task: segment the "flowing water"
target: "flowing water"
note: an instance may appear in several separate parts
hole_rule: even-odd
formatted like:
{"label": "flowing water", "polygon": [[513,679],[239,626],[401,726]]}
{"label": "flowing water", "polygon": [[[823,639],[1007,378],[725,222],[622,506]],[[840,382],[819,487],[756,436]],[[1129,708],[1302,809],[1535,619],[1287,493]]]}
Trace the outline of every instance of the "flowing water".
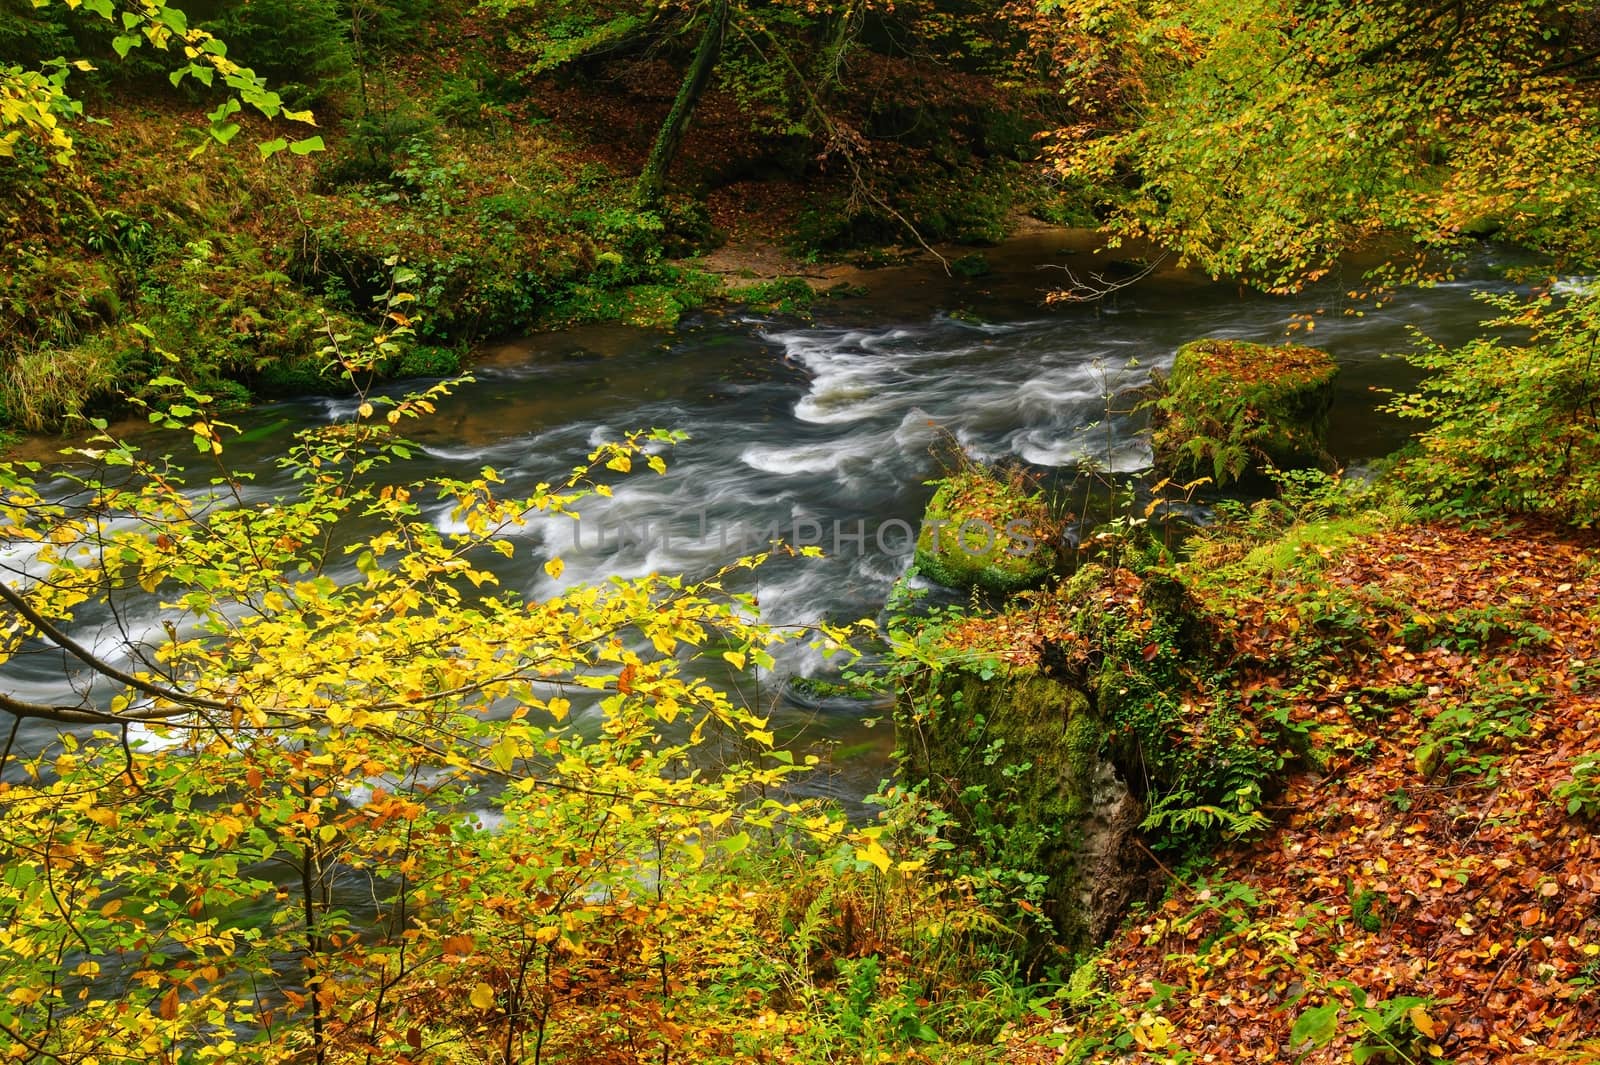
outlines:
{"label": "flowing water", "polygon": [[[1144,382],[1188,340],[1211,335],[1278,343],[1295,315],[1312,316],[1311,342],[1329,350],[1343,366],[1331,445],[1342,459],[1359,464],[1402,442],[1407,427],[1377,412],[1373,389],[1409,384],[1414,371],[1385,355],[1406,350],[1411,326],[1447,343],[1465,340],[1487,314],[1473,293],[1508,287],[1495,281],[1459,281],[1405,293],[1395,302],[1355,318],[1334,286],[1291,299],[1262,297],[1174,270],[1155,274],[1093,305],[1044,307],[1041,295],[1064,281],[1063,264],[1086,274],[1105,265],[1071,234],[1050,234],[990,252],[991,276],[956,280],[926,266],[865,273],[868,297],[820,303],[814,325],[736,314],[700,317],[671,333],[612,326],[530,337],[489,350],[473,368],[475,377],[412,435],[424,446],[410,473],[470,476],[486,464],[498,469],[512,493],[570,470],[596,444],[638,427],[683,430],[690,439],[672,450],[668,475],[639,474],[621,481],[613,498],[586,501],[581,524],[559,519],[528,529],[514,560],[497,563],[504,586],[542,597],[579,582],[658,571],[703,574],[776,536],[821,545],[826,558],[776,558],[754,584],[764,620],[782,625],[875,616],[910,560],[914,530],[939,470],[936,454],[951,437],[980,459],[1018,459],[1048,474],[1086,462],[1118,472],[1138,471],[1150,461],[1137,416],[1107,412],[1106,396]],[[780,734],[797,747],[817,743],[830,753],[811,790],[855,802],[885,774],[892,729],[864,707],[802,710],[773,697],[785,675],[825,671],[820,655],[797,643],[749,695],[773,707]],[[354,401],[310,399],[255,410],[244,423],[252,438],[230,446],[231,461],[256,473],[253,495],[284,492],[270,460],[294,427],[350,416]],[[6,690],[29,699],[67,699],[85,679],[56,653],[16,659],[6,667]],[[80,636],[108,645],[111,629],[89,617]],[[30,725],[18,747],[37,751],[52,732]],[[541,569],[552,554],[566,562],[559,583]],[[1475,278],[1496,276],[1487,256],[1471,265]],[[132,626],[161,631],[153,607]]]}

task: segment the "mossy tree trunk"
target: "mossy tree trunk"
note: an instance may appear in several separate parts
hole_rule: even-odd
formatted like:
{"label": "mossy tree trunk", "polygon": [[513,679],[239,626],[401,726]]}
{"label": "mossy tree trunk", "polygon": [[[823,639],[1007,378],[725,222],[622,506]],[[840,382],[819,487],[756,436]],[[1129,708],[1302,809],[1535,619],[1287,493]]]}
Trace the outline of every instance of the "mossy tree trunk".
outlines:
{"label": "mossy tree trunk", "polygon": [[680,148],[696,108],[710,82],[721,54],[726,33],[729,13],[728,0],[713,0],[692,62],[685,76],[673,105],[659,131],[636,188],[635,198],[640,207],[649,208],[657,206],[662,198],[668,172]]}

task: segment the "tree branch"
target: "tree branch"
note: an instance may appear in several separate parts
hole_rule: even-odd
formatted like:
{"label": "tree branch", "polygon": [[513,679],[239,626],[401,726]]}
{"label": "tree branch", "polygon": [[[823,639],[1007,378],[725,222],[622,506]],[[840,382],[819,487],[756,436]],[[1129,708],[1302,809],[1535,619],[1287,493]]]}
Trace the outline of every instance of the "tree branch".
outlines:
{"label": "tree branch", "polygon": [[[180,704],[180,708],[166,710],[140,717],[101,715],[95,720],[148,720],[177,714],[198,708],[217,710],[233,709],[228,703],[172,690],[149,682],[111,665],[77,642],[32,607],[25,597],[0,581],[0,600],[11,606],[45,638],[102,675],[152,697]],[[37,708],[39,704],[18,703]],[[63,708],[46,708],[53,713]]]}

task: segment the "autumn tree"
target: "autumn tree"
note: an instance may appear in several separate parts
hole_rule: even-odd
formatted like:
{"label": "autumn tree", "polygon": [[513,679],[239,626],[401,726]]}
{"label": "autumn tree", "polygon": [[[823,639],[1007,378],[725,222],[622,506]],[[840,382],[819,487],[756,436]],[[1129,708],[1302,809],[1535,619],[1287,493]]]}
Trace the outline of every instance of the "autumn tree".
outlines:
{"label": "autumn tree", "polygon": [[1579,267],[1600,257],[1592,220],[1600,206],[1600,38],[1593,0],[1506,0],[1413,4],[1390,0],[1302,3],[1256,0],[1179,4],[1117,0],[1108,3],[1052,2],[1012,8],[1030,26],[1037,49],[1051,56],[1081,119],[1054,132],[1054,156],[1061,175],[1098,187],[1114,234],[1151,240],[1211,274],[1242,277],[1273,291],[1291,290],[1328,273],[1343,253],[1385,233],[1399,237],[1394,277],[1432,276],[1471,237],[1493,232]]}
{"label": "autumn tree", "polygon": [[[516,533],[534,518],[574,519],[584,497],[610,495],[612,478],[662,471],[674,433],[646,432],[600,448],[563,476],[511,493],[497,471],[416,480],[401,473],[415,451],[397,432],[453,390],[446,382],[411,398],[363,400],[349,418],[303,432],[281,462],[295,490],[266,497],[226,463],[228,427],[197,394],[150,417],[196,448],[190,468],[102,433],[61,469],[0,463],[0,534],[3,538],[0,712],[0,1058],[78,1063],[137,1061],[661,1060],[681,1044],[740,1061],[775,1043],[830,1045],[838,1033],[793,1019],[774,1024],[764,989],[784,988],[785,1008],[809,1016],[824,995],[807,962],[834,918],[802,913],[821,891],[851,915],[836,951],[859,949],[854,937],[904,928],[906,968],[884,968],[881,996],[896,1007],[937,992],[938,953],[983,917],[890,852],[888,825],[856,827],[783,795],[781,784],[801,766],[739,694],[738,676],[773,664],[753,600],[731,589],[759,555],[695,578],[657,574],[534,600],[500,586],[492,561],[529,547]],[[64,662],[56,699],[22,692],[16,665]],[[410,325],[398,294],[375,357]],[[928,1030],[885,1019],[882,1039],[902,1042]],[[850,632],[822,627],[813,636],[842,647]]]}

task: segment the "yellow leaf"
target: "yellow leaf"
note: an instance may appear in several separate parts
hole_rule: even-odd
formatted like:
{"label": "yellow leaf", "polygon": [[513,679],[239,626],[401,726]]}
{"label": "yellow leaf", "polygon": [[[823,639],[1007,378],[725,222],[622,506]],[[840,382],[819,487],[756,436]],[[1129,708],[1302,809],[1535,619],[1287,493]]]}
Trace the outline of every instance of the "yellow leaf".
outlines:
{"label": "yellow leaf", "polygon": [[522,753],[518,745],[511,737],[503,735],[489,750],[490,758],[497,769],[504,773],[509,773]]}
{"label": "yellow leaf", "polygon": [[742,670],[746,667],[746,656],[743,652],[731,651],[727,651],[722,653],[722,657],[737,669]]}
{"label": "yellow leaf", "polygon": [[1163,1018],[1151,1018],[1134,1024],[1131,1033],[1136,1043],[1143,1049],[1162,1049],[1169,1045],[1172,1028],[1171,1023]]}
{"label": "yellow leaf", "polygon": [[559,580],[564,569],[564,562],[559,558],[552,558],[544,564],[544,568],[551,578],[555,580]]}
{"label": "yellow leaf", "polygon": [[360,417],[364,419],[369,418],[374,414],[374,408],[370,402],[363,402],[358,408],[358,413]]}
{"label": "yellow leaf", "polygon": [[880,872],[886,874],[890,871],[892,860],[884,848],[875,840],[868,840],[866,847],[856,848],[855,857],[859,860],[867,862],[878,868]]}
{"label": "yellow leaf", "polygon": [[495,1003],[495,991],[488,983],[478,982],[470,994],[470,1001],[473,1006],[481,1010],[489,1010]]}
{"label": "yellow leaf", "polygon": [[1408,1016],[1416,1030],[1431,1041],[1437,1038],[1437,1029],[1433,1021],[1421,1006],[1411,1007],[1408,1012]]}

